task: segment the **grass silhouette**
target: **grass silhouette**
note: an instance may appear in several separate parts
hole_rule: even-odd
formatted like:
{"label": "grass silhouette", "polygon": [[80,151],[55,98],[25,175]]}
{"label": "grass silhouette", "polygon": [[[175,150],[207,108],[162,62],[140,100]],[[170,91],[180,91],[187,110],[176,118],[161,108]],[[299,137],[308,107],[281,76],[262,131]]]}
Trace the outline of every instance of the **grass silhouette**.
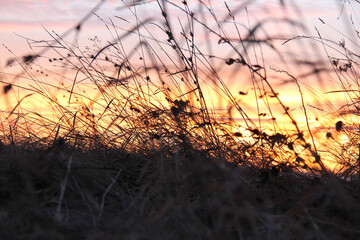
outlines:
{"label": "grass silhouette", "polygon": [[[15,65],[21,69],[19,74],[4,73],[3,94],[9,100],[8,109],[1,112],[1,135],[0,158],[2,162],[0,191],[2,220],[0,235],[2,239],[155,239],[355,239],[359,237],[359,145],[357,120],[347,117],[358,115],[357,55],[342,43],[323,39],[319,31],[317,37],[279,37],[268,34],[266,25],[272,18],[259,21],[254,26],[243,24],[237,18],[239,14],[249,14],[246,6],[241,4],[233,6],[224,3],[225,14],[219,17],[211,4],[200,1],[175,3],[168,1],[155,1],[160,19],[142,18],[137,12],[143,1],[124,6],[136,21],[131,24],[127,19],[116,17],[120,23],[129,22],[127,29],[113,19],[105,20],[95,12],[101,7],[102,1],[70,30],[61,35],[48,31],[51,40],[38,41],[27,39],[33,46],[42,45],[40,52],[8,60],[8,67]],[[306,38],[319,43],[328,56],[331,69],[311,69],[310,76],[319,77],[321,71],[334,71],[342,88],[339,92],[346,93],[351,102],[338,109],[329,104],[338,118],[326,132],[318,132],[311,127],[304,81],[287,70],[267,65],[263,49],[268,46],[286,63],[276,45],[279,38],[285,45]],[[98,37],[90,38],[91,45],[82,50],[76,40],[88,18],[93,15],[97,16],[114,38],[103,44]],[[301,122],[284,100],[270,77],[269,69],[282,77],[285,84],[295,86],[300,98]],[[234,74],[240,70],[248,73],[250,90],[233,91],[221,75],[225,72]],[[240,98],[254,95],[255,118],[245,108]],[[304,29],[301,23],[285,17],[280,23],[292,28]],[[335,170],[329,168],[323,159],[328,154],[340,166]],[[214,100],[214,95],[219,104],[224,103],[228,106],[224,114],[212,107]],[[197,44],[203,30],[207,39],[205,46]],[[230,56],[214,50],[214,45],[232,52]],[[342,57],[335,57],[328,51],[342,49]],[[318,142],[319,133],[328,140],[322,147]],[[290,124],[281,127],[278,114]],[[72,31],[76,39],[71,43],[66,38]],[[337,134],[343,134],[348,141],[340,141]],[[175,11],[184,18],[173,19]],[[28,84],[19,84],[18,76]],[[202,10],[194,13],[195,5]]]}

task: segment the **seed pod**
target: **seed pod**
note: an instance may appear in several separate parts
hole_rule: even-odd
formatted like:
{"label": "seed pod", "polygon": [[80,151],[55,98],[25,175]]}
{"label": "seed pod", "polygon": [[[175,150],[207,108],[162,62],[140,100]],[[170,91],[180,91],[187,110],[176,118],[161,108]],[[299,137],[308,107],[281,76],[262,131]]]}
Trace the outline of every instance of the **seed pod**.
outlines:
{"label": "seed pod", "polygon": [[337,121],[335,125],[336,131],[340,132],[338,131],[341,131],[343,129],[343,125],[344,125],[342,121],[338,121],[338,123]]}
{"label": "seed pod", "polygon": [[3,88],[3,92],[6,94],[12,89],[12,84],[8,84]]}
{"label": "seed pod", "polygon": [[326,135],[326,139],[328,139],[333,138],[331,133],[329,132],[327,132]]}
{"label": "seed pod", "polygon": [[236,132],[235,131],[234,136],[238,137],[242,137],[242,134],[240,132]]}

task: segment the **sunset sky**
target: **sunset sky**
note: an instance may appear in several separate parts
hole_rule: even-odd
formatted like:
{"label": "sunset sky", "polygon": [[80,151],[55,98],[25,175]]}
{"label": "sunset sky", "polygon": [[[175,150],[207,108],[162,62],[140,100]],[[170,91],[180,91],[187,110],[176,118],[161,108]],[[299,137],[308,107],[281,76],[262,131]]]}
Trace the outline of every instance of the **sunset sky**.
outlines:
{"label": "sunset sky", "polygon": [[[342,1],[336,0],[318,0],[284,1],[285,8],[281,6],[281,0],[270,0],[248,1],[247,7],[248,15],[243,5],[234,0],[226,3],[234,13],[238,23],[254,26],[259,22],[267,18],[276,19],[288,18],[297,21],[306,26],[308,30],[290,27],[280,23],[268,23],[266,31],[272,36],[283,35],[284,39],[278,42],[278,46],[282,54],[290,53],[290,57],[303,53],[315,58],[320,56],[318,52],[311,51],[311,42],[306,42],[306,45],[288,43],[284,46],[280,45],[288,38],[298,36],[318,36],[314,27],[318,28],[323,38],[329,39],[338,42],[342,39],[346,39],[349,45],[349,39],[357,39],[349,21],[349,14],[360,12],[359,4],[351,4],[343,8]],[[47,40],[51,39],[45,30],[61,34],[72,28],[101,1],[73,0],[1,0],[0,16],[0,69],[5,72],[9,70],[5,66],[9,58],[14,57],[4,46],[11,50],[15,56],[19,57],[29,54],[36,54],[41,48],[36,48],[36,44],[31,46],[25,38],[32,40]],[[95,13],[106,22],[113,21],[119,28],[130,29],[136,24],[134,10],[141,20],[151,18],[149,23],[153,22],[158,24],[162,22],[162,17],[157,2],[153,0],[138,1],[136,8],[132,7],[127,8],[126,3],[129,7],[133,1],[123,1],[109,0],[104,2]],[[104,43],[112,41],[112,37],[104,23],[95,16],[91,16],[82,26],[80,34],[77,39],[80,45],[84,46],[89,45],[89,38],[96,36]],[[225,19],[228,13],[222,1],[209,1],[215,14],[221,19]],[[275,52],[264,48],[264,57],[268,64],[278,67],[277,56]],[[170,7],[174,26],[178,26],[177,16],[181,22],[186,20],[178,9]],[[207,40],[200,30],[197,34],[198,46],[206,48]],[[221,48],[216,49],[218,39],[213,38],[214,52],[227,56]],[[194,12],[199,10],[197,1],[188,1],[189,6]],[[148,23],[149,28],[156,38],[158,28]],[[229,75],[227,81],[231,84],[236,84],[228,70],[223,76]],[[136,35],[129,38],[129,51],[131,51],[133,40],[138,40]],[[74,34],[74,30],[66,39],[72,41]],[[215,23],[208,19],[208,24],[215,28]],[[359,21],[354,14],[355,25],[359,26]],[[234,29],[229,28],[229,34],[235,34]],[[317,44],[317,49],[321,52],[321,45]],[[293,99],[291,95],[286,96],[288,100]],[[181,1],[171,1],[175,3],[181,3]],[[163,38],[165,34],[159,33]],[[296,64],[294,70],[298,70]],[[244,90],[251,88],[247,86]],[[321,20],[328,24],[323,24]]]}
{"label": "sunset sky", "polygon": [[[263,28],[256,32],[256,37],[262,38],[271,37],[275,50],[268,46],[253,44],[248,49],[249,63],[266,66],[268,76],[283,102],[288,105],[302,128],[307,128],[298,87],[293,81],[283,81],[290,76],[279,70],[285,70],[295,76],[301,76],[318,69],[312,62],[321,63],[330,70],[307,77],[299,77],[306,106],[309,112],[310,126],[319,129],[319,139],[326,140],[323,129],[329,130],[337,119],[340,107],[345,104],[345,100],[336,94],[328,95],[328,91],[341,89],[324,50],[324,46],[317,38],[319,33],[323,39],[329,40],[327,48],[329,56],[345,58],[343,50],[331,47],[341,42],[346,43],[346,47],[358,53],[359,39],[355,32],[359,31],[360,21],[356,13],[360,13],[360,4],[356,3],[343,5],[343,0],[301,0],[297,1],[277,0],[242,1],[232,0],[225,1],[235,16],[237,24],[233,24],[223,1],[212,0],[204,1],[221,23],[222,30],[206,8],[199,8],[199,1],[188,0],[188,6],[198,20],[215,32],[222,32],[241,49],[238,36],[246,36],[252,28],[259,23],[264,23]],[[88,51],[95,48],[95,52],[116,39],[116,34],[120,35],[129,31],[133,32],[120,40],[125,52],[135,52],[132,56],[134,61],[138,61],[141,69],[140,56],[150,56],[140,52],[139,41],[145,41],[158,56],[158,63],[164,60],[166,64],[170,64],[172,59],[166,59],[167,55],[178,57],[166,40],[167,36],[159,29],[165,29],[164,20],[157,1],[151,0],[136,1],[136,6],[131,6],[134,0],[105,0],[96,11],[96,16],[92,14],[81,26],[81,31],[76,35],[75,26],[102,1],[90,0],[0,0],[0,79],[4,82],[23,83],[31,78],[21,79],[16,75],[18,65],[5,66],[11,58],[38,54],[48,42],[35,42],[42,40],[52,40],[51,35],[62,34],[72,29],[65,38],[66,43],[73,44],[90,58]],[[287,131],[292,122],[284,115],[284,110],[271,96],[268,103],[257,100],[262,88],[251,84],[251,72],[241,69],[236,64],[229,66],[223,61],[236,56],[235,51],[225,44],[220,44],[221,40],[218,35],[209,33],[203,25],[195,23],[195,42],[200,52],[216,58],[208,59],[241,106],[256,121],[261,112],[269,112],[267,104],[271,105],[271,110],[277,111],[278,124]],[[38,81],[46,81],[51,84],[62,83],[65,78],[70,81],[63,85],[65,91],[48,90],[49,94],[64,105],[70,104],[69,91],[77,72],[64,71],[71,69],[50,60],[56,56],[56,51],[48,51],[34,65],[31,73],[34,78],[42,74],[33,84],[38,87],[44,87]],[[184,48],[189,46],[181,35],[182,27],[188,32],[189,17],[182,11],[168,3],[168,9],[175,37]],[[220,91],[214,92],[209,80],[204,72],[203,88],[211,94],[205,96],[209,107],[226,112],[232,106],[227,102],[216,99]],[[13,102],[6,96],[0,100],[6,102],[0,108],[4,112],[9,111],[18,103],[24,93],[17,88],[14,94]],[[41,100],[36,99],[34,94],[34,101],[23,102],[22,106],[34,107],[35,111],[52,114],[53,108],[39,110]],[[96,99],[100,95],[97,91],[93,97],[89,89],[86,106],[91,106],[91,98]],[[124,61],[117,54],[121,51],[114,50],[111,63]],[[59,68],[50,76],[43,74],[43,70],[52,70],[55,64]],[[99,46],[94,46],[94,41],[88,41],[96,36],[101,42]],[[271,115],[267,114],[263,121],[272,124]],[[298,36],[306,37],[285,43],[286,40]],[[167,1],[183,7],[180,0]],[[100,64],[109,64],[103,55]],[[298,63],[309,61],[307,66]],[[250,92],[247,96],[238,93]],[[237,114],[234,119],[242,119]],[[197,57],[202,58],[202,54],[198,53]],[[159,73],[169,76],[168,72]],[[283,117],[288,122],[281,122]],[[142,26],[134,29],[137,24]],[[112,23],[117,27],[112,29]],[[352,25],[350,15],[354,21]],[[82,88],[80,92],[86,94]]]}
{"label": "sunset sky", "polygon": [[[99,1],[75,0],[2,0],[0,14],[0,43],[4,44],[12,50],[16,55],[20,55],[26,52],[28,48],[26,41],[15,34],[39,40],[48,37],[42,26],[51,31],[52,29],[59,34],[69,29],[90,11],[94,8]],[[342,30],[344,21],[336,19],[341,15],[341,1],[337,0],[319,0],[315,1],[305,0],[300,1],[295,1],[297,7],[294,7],[292,1],[284,1],[287,5],[289,9],[297,8],[302,13],[310,30],[314,30],[313,26],[322,26],[318,18],[321,18],[335,28]],[[282,12],[278,0],[260,0],[249,4],[249,11],[250,15],[260,19],[264,16],[276,16]],[[132,17],[130,13],[124,7],[123,1],[107,0],[96,13],[104,19],[107,20],[116,16],[127,19]],[[104,24],[98,21],[94,15],[86,24],[82,33],[85,42],[89,36],[98,35],[106,31]],[[157,6],[156,1],[144,0],[137,8],[142,18],[149,17],[153,17],[158,18]],[[211,1],[215,12],[220,16],[227,13],[222,1]],[[3,65],[10,54],[1,45],[0,50],[1,57],[0,62]],[[237,6],[240,4],[231,0],[227,2],[229,6]],[[133,1],[124,1],[126,3],[130,3]],[[352,7],[357,7],[354,3]],[[351,9],[348,11],[357,11]],[[244,16],[238,16],[239,19]]]}

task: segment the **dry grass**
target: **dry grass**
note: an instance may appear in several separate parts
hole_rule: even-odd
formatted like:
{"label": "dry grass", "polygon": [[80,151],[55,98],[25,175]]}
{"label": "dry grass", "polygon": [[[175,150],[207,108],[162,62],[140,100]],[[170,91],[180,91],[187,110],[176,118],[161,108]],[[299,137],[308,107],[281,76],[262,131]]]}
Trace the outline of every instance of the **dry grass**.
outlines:
{"label": "dry grass", "polygon": [[[312,178],[297,174],[292,168],[279,173],[243,166],[234,167],[216,159],[201,151],[193,150],[185,157],[161,159],[155,156],[128,154],[117,151],[100,151],[81,153],[65,145],[63,148],[48,152],[37,149],[23,149],[19,147],[2,147],[1,152],[2,165],[1,176],[1,239],[40,239],[44,238],[61,239],[77,238],[86,239],[260,239],[357,239],[360,233],[357,227],[360,223],[359,198],[360,193],[356,183],[342,180],[335,176]],[[67,178],[64,197],[60,199],[65,178]],[[56,217],[59,203],[61,207],[60,217]],[[72,161],[69,173],[67,168],[70,157]]]}
{"label": "dry grass", "polygon": [[[303,81],[288,71],[272,68],[274,72],[285,75],[284,82],[295,86],[300,96],[302,113],[306,120],[304,129],[289,107],[282,100],[269,75],[262,47],[269,46],[278,54],[275,36],[258,37],[257,32],[266,29],[266,20],[241,30],[236,16],[248,10],[225,5],[227,17],[220,19],[209,4],[198,2],[202,10],[210,13],[211,18],[202,18],[191,10],[193,6],[184,1],[179,6],[165,0],[157,5],[161,19],[141,19],[132,6],[125,6],[137,21],[127,29],[121,28],[111,20],[105,21],[95,14],[104,24],[114,38],[105,44],[95,37],[91,40],[93,44],[84,50],[74,42],[65,41],[67,33],[60,35],[48,31],[51,40],[35,41],[28,40],[31,45],[45,45],[40,52],[8,61],[9,66],[16,65],[21,68],[20,77],[29,84],[21,84],[8,72],[3,80],[5,97],[16,96],[16,100],[7,111],[1,111],[1,136],[0,157],[1,161],[0,196],[1,239],[245,239],[358,239],[360,234],[357,227],[360,223],[359,192],[358,182],[359,162],[358,127],[355,122],[338,121],[325,135],[331,142],[326,151],[343,167],[335,172],[324,166],[322,150],[317,144],[316,133],[310,126]],[[346,60],[329,57],[343,89],[353,102],[334,112],[339,117],[358,114],[358,95],[350,81],[357,79],[357,64],[344,44],[340,44]],[[248,70],[257,119],[252,118],[221,76],[223,67]],[[213,41],[232,52],[232,56],[213,55],[197,44],[197,32],[206,30]],[[225,115],[214,110],[207,88],[229,107]],[[62,71],[59,82],[47,81],[49,75],[53,78],[59,73],[43,67],[46,62],[59,66]],[[320,33],[318,38],[311,37],[327,50],[336,42],[324,41]],[[68,31],[79,34],[90,14]],[[175,9],[185,16],[176,26],[171,17]],[[283,129],[278,122],[275,109],[290,123]],[[282,23],[294,28],[302,27],[299,23],[287,17]],[[336,132],[345,134],[349,141],[345,143],[336,140]],[[129,48],[126,41],[129,36],[136,36],[138,42]],[[230,25],[237,34],[236,38],[228,36],[227,29]],[[154,36],[154,25],[162,37]],[[270,116],[268,126],[262,118],[266,116]],[[237,121],[233,119],[234,112],[241,118]],[[239,91],[240,97],[251,93]],[[319,71],[314,70],[313,75],[318,77]],[[266,113],[259,109],[265,105]],[[299,39],[291,38],[286,43]]]}

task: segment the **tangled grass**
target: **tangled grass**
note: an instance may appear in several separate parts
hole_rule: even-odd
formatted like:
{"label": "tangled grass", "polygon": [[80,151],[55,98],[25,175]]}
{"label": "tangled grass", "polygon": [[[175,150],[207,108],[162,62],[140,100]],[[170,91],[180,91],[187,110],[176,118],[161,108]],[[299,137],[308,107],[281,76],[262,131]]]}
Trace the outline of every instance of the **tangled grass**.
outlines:
{"label": "tangled grass", "polygon": [[[357,239],[359,234],[358,226],[360,219],[358,178],[359,166],[359,148],[356,122],[345,122],[345,116],[357,114],[357,55],[343,44],[324,40],[321,35],[310,38],[328,50],[339,46],[345,52],[342,59],[326,52],[343,89],[352,102],[335,113],[342,118],[325,133],[330,142],[325,154],[318,144],[316,131],[310,126],[303,81],[288,71],[272,67],[275,73],[285,75],[284,83],[293,83],[299,94],[301,111],[306,120],[305,127],[281,97],[268,73],[263,48],[269,47],[280,55],[276,47],[279,37],[268,35],[265,26],[269,19],[247,27],[237,20],[239,13],[247,12],[247,7],[225,5],[226,17],[218,18],[211,4],[196,2],[207,15],[194,11],[194,3],[175,4],[170,1],[155,1],[161,19],[141,18],[137,11],[142,5],[124,5],[136,21],[126,29],[112,20],[106,21],[94,13],[114,38],[104,44],[96,37],[91,39],[93,46],[83,49],[75,42],[65,40],[67,33],[61,35],[48,31],[51,40],[38,41],[27,39],[33,46],[44,45],[39,52],[10,60],[7,67],[15,65],[21,68],[21,74],[14,76],[5,72],[3,92],[9,100],[9,109],[1,112],[1,206],[1,239],[67,239],[71,238],[102,239]],[[242,97],[253,94],[256,118],[252,117],[221,75],[230,68],[233,72],[246,69],[251,93],[244,89],[235,93]],[[331,155],[341,167],[335,171],[326,166],[323,159],[326,154]],[[203,49],[212,49],[215,44],[231,51],[232,56],[218,55]],[[91,12],[70,30],[79,35]],[[281,23],[293,28],[302,28],[300,23],[286,17]],[[46,62],[63,70],[58,83],[52,81],[60,71],[44,68]],[[211,106],[215,102],[227,104],[226,114],[222,113]],[[201,30],[208,39],[205,46],[197,43]],[[279,111],[289,124],[283,129],[277,118]],[[343,133],[349,139],[345,143],[337,140],[336,133]],[[279,39],[288,43],[300,39],[283,36]],[[174,24],[174,11],[184,17]],[[16,76],[28,83],[20,84]],[[313,70],[313,76],[320,76],[318,71]],[[12,93],[16,102],[10,104]],[[121,23],[130,21],[119,18]],[[234,32],[229,34],[229,25]],[[94,8],[99,9],[103,1]]]}

